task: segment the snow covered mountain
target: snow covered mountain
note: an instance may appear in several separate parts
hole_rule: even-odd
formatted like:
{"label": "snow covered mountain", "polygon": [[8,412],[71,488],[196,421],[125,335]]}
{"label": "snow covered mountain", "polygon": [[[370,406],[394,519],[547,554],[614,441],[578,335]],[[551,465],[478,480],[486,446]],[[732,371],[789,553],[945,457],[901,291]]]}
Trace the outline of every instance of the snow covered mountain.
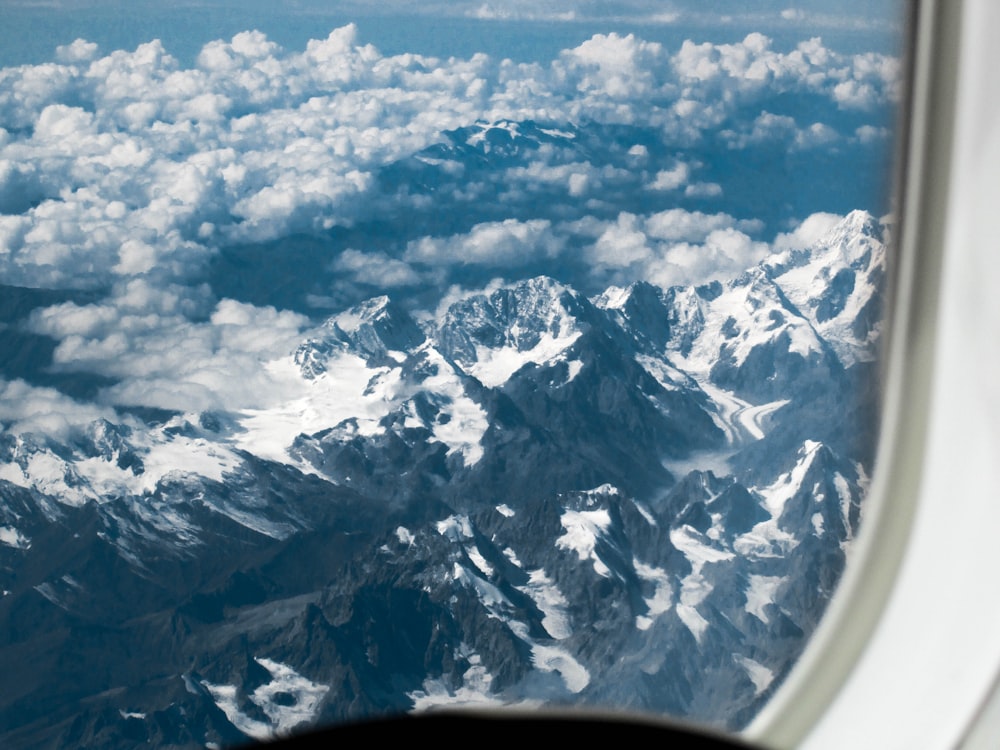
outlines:
{"label": "snow covered mountain", "polygon": [[[125,747],[141,742],[192,747],[268,738],[305,725],[449,704],[576,703],[623,706],[737,727],[747,720],[788,670],[820,616],[843,566],[868,483],[875,421],[873,379],[885,263],[884,226],[856,211],[810,248],[786,251],[730,280],[664,290],[643,282],[588,298],[552,278],[538,277],[467,294],[427,320],[383,296],[330,317],[272,367],[290,396],[266,409],[190,414],[124,414],[95,421],[83,432],[0,435],[0,653],[8,667],[0,681],[0,736],[6,746]],[[514,127],[463,131],[449,148],[514,153],[525,136]],[[574,133],[539,131],[529,141],[571,139]]]}

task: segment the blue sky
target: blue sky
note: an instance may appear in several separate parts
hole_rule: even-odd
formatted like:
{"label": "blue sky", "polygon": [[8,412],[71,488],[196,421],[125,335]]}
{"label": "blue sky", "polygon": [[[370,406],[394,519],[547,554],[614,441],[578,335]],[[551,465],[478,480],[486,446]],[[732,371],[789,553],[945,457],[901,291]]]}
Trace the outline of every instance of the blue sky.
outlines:
{"label": "blue sky", "polygon": [[[475,13],[485,7],[501,13],[522,15],[532,13],[559,14],[572,13],[579,17],[610,17],[622,15],[649,16],[670,12],[728,14],[738,16],[778,14],[791,9],[820,15],[845,17],[861,15],[890,18],[899,12],[902,0],[841,0],[833,5],[824,0],[719,0],[709,3],[699,0],[554,0],[544,4],[544,11],[538,4],[524,0],[430,0],[418,3],[411,0],[383,0],[378,6],[391,13],[396,11],[464,14]],[[171,4],[174,8],[206,6],[264,8],[277,8],[294,11],[367,9],[370,14],[371,5],[357,0],[242,0],[177,0]],[[163,5],[152,0],[4,0],[2,7],[43,7],[66,9],[85,7],[157,7]]]}
{"label": "blue sky", "polygon": [[[436,24],[431,19],[507,22],[544,21],[566,27],[546,34],[577,43],[599,30],[643,30],[647,38],[667,38],[678,29],[696,29],[718,41],[755,28],[779,36],[822,35],[843,45],[852,43],[850,35],[861,35],[860,45],[871,45],[871,35],[898,32],[901,0],[848,0],[833,4],[808,0],[793,2],[723,0],[709,7],[693,0],[604,2],[596,0],[562,0],[541,4],[528,0],[453,0],[417,3],[410,0],[389,0],[375,4],[357,1],[292,0],[283,3],[270,0],[182,0],[168,4],[147,0],[1,0],[0,9],[0,66],[47,60],[56,46],[80,37],[99,43],[103,49],[130,47],[154,37],[161,38],[173,54],[192,59],[201,45],[215,38],[228,38],[242,30],[259,28],[284,45],[297,46],[351,20],[359,23],[368,40],[387,52],[416,51],[438,54],[466,54],[473,44],[489,44],[492,33],[485,28]],[[531,55],[546,38],[543,33],[521,45],[520,55]],[[427,19],[424,23],[400,23],[392,19],[417,15]]]}

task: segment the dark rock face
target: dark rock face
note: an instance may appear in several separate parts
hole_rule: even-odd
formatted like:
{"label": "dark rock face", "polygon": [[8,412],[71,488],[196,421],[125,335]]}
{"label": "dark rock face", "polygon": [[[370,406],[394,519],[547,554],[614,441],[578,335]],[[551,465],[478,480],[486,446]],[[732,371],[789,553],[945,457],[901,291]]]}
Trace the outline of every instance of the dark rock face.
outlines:
{"label": "dark rock face", "polygon": [[320,336],[310,339],[299,346],[294,355],[294,361],[300,367],[304,377],[312,379],[325,372],[330,356],[341,351],[350,351],[364,358],[370,365],[377,366],[393,361],[389,352],[412,350],[423,342],[425,335],[405,310],[384,296],[368,301],[328,320],[321,329]]}
{"label": "dark rock face", "polygon": [[[723,283],[663,290],[642,283],[589,299],[546,277],[521,282],[459,300],[438,320],[420,324],[388,298],[377,298],[331,318],[291,355],[301,377],[320,394],[349,361],[362,373],[356,413],[295,437],[282,457],[257,455],[246,441],[246,415],[209,412],[188,418],[99,420],[69,439],[0,432],[0,659],[0,743],[7,747],[227,746],[288,733],[296,727],[392,714],[444,703],[563,703],[628,707],[736,728],[748,720],[787,672],[825,608],[860,520],[875,426],[866,416],[875,391],[857,387],[872,366],[883,252],[871,217],[851,215],[826,241]],[[158,470],[155,450],[197,450],[201,469]],[[524,147],[510,129],[487,133],[471,147],[502,154]]]}

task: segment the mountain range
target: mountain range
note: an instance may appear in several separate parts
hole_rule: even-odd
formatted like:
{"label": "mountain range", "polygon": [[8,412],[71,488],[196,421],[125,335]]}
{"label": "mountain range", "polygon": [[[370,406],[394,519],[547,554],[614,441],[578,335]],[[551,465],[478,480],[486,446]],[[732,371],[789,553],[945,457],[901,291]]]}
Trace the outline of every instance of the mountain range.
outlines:
{"label": "mountain range", "polygon": [[[263,365],[296,388],[267,408],[234,412],[127,412],[61,434],[0,432],[0,656],[0,739],[5,747],[218,747],[282,735],[296,728],[447,705],[590,705],[667,714],[733,729],[747,722],[792,666],[833,591],[860,522],[876,436],[877,358],[886,260],[886,226],[858,210],[809,247],[786,250],[732,278],[663,289],[642,281],[589,297],[547,275],[491,285],[423,314],[388,296],[375,297],[324,320],[284,357]],[[470,150],[511,146],[488,135],[460,139]]]}

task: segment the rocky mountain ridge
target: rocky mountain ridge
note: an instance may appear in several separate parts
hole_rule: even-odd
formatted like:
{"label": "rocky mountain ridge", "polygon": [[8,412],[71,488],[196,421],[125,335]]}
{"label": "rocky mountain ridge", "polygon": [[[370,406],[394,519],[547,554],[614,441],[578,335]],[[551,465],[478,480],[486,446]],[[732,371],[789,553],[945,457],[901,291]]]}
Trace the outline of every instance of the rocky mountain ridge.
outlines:
{"label": "rocky mountain ridge", "polygon": [[[736,728],[748,720],[789,668],[823,611],[860,520],[874,434],[872,376],[885,265],[884,226],[856,211],[812,247],[786,251],[732,279],[664,290],[642,282],[587,298],[552,278],[536,277],[465,295],[434,319],[421,321],[387,296],[373,299],[322,322],[277,368],[300,385],[296,398],[251,412],[166,415],[162,420],[102,419],[66,437],[0,432],[0,652],[11,666],[0,690],[0,736],[10,746],[132,747],[137,741],[195,747],[271,737],[301,726],[448,704],[584,704],[649,710]],[[472,132],[466,146],[484,147]]]}

